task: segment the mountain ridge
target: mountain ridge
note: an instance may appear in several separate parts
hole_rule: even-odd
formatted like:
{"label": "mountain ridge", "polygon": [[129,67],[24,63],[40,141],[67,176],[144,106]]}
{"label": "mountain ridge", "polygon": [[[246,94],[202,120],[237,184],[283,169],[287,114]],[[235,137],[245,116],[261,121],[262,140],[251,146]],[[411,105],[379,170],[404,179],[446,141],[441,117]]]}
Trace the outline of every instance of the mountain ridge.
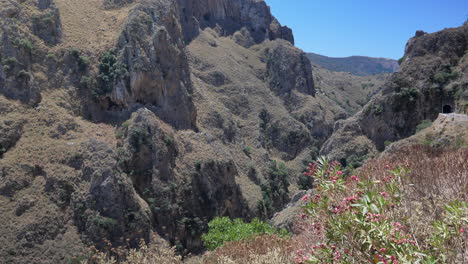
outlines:
{"label": "mountain ridge", "polygon": [[392,59],[384,58],[379,58],[364,56],[357,56],[359,55],[344,57],[330,57],[314,53],[308,52],[307,56],[311,61],[312,63],[320,66],[329,70],[340,72],[348,72],[355,75],[361,76],[365,76],[378,74],[383,73],[392,73],[398,71],[399,68],[398,61]]}

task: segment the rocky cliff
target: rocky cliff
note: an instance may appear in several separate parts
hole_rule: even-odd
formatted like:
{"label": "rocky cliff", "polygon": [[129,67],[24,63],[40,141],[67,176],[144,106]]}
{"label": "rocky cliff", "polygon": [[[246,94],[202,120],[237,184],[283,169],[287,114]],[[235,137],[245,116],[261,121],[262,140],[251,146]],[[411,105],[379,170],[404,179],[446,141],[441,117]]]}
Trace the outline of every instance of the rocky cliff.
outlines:
{"label": "rocky cliff", "polygon": [[366,156],[384,150],[389,143],[408,137],[415,133],[417,126],[425,120],[433,121],[443,112],[467,113],[467,95],[468,84],[467,73],[468,24],[457,28],[453,28],[430,34],[420,31],[407,43],[400,71],[394,74],[383,87],[381,92],[374,97],[364,108],[350,119],[336,123],[332,137],[323,146],[320,153],[329,155],[346,163],[359,163]]}
{"label": "rocky cliff", "polygon": [[330,134],[335,121],[346,116],[345,112],[327,97],[316,92],[311,65],[304,52],[295,47],[291,30],[281,25],[271,14],[265,2],[257,0],[192,1],[188,0],[84,0],[79,2],[60,0],[0,0],[0,133],[0,243],[7,246],[0,249],[0,258],[8,263],[61,263],[85,254],[87,246],[94,245],[102,249],[108,246],[136,246],[141,238],[151,243],[159,236],[176,245],[180,252],[197,252],[203,249],[199,238],[209,220],[217,216],[250,218],[255,216],[268,217],[288,202],[290,194],[296,191],[303,163],[312,159]]}

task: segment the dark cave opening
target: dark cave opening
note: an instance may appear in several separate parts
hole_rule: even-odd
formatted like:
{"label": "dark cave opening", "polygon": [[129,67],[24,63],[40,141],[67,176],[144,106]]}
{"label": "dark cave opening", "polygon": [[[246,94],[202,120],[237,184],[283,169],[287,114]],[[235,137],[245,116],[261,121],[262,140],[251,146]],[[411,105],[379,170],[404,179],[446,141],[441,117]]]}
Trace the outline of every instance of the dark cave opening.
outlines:
{"label": "dark cave opening", "polygon": [[443,112],[444,114],[448,114],[453,113],[452,107],[449,105],[444,105],[443,108]]}

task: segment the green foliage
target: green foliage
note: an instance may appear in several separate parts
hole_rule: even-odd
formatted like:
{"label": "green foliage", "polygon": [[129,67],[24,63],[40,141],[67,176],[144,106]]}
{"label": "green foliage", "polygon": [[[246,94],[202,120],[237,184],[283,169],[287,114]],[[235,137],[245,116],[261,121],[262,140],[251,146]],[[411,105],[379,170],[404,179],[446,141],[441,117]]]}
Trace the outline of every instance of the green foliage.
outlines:
{"label": "green foliage", "polygon": [[251,157],[252,152],[252,148],[250,146],[246,146],[243,148],[243,152],[249,157]]}
{"label": "green foliage", "polygon": [[208,233],[202,235],[202,240],[206,248],[213,250],[221,246],[226,242],[233,241],[237,241],[250,238],[258,235],[267,234],[277,234],[281,236],[288,236],[287,231],[283,229],[279,230],[256,218],[250,223],[246,223],[239,219],[232,220],[227,217],[218,217],[209,222],[208,226],[209,230]]}
{"label": "green foliage", "polygon": [[76,49],[72,48],[69,52],[71,56],[75,58],[79,67],[80,71],[85,71],[90,63],[90,60],[88,56],[83,55],[81,51]]}
{"label": "green foliage", "polygon": [[95,225],[110,231],[114,229],[117,224],[117,220],[113,219],[114,218],[104,217],[99,215],[95,215],[97,216],[91,218],[92,223],[95,224]]}
{"label": "green foliage", "polygon": [[416,128],[416,132],[418,132],[431,126],[432,125],[432,121],[430,120],[423,120]]}
{"label": "green foliage", "polygon": [[15,44],[20,47],[22,47],[22,48],[30,53],[35,49],[34,44],[28,39],[23,38],[21,39],[17,39]]}
{"label": "green foliage", "polygon": [[405,88],[401,88],[399,92],[396,93],[396,95],[411,102],[416,100],[419,95],[419,90],[415,88],[407,88],[403,87]]}
{"label": "green foliage", "polygon": [[54,53],[48,53],[46,56],[46,58],[52,60],[56,60],[56,57]]}
{"label": "green foliage", "polygon": [[190,233],[190,235],[195,236],[201,234],[204,230],[203,231],[204,223],[200,218],[196,217],[183,217],[182,219],[177,221],[179,226],[183,226],[186,231],[187,229]]}
{"label": "green foliage", "polygon": [[384,110],[382,106],[383,105],[377,104],[372,104],[372,105],[370,109],[371,113],[376,116],[377,116],[381,115],[384,111]]}
{"label": "green foliage", "polygon": [[316,163],[309,166],[308,175],[313,176],[317,183],[316,192],[304,208],[305,212],[310,218],[313,234],[320,234],[316,237],[323,237],[313,245],[309,245],[306,253],[299,252],[298,259],[305,259],[302,263],[334,263],[336,259],[341,263],[452,263],[449,259],[455,259],[458,250],[453,245],[463,245],[464,228],[468,223],[468,202],[454,201],[445,206],[445,213],[442,220],[434,222],[432,237],[419,236],[411,232],[417,231],[405,226],[405,218],[397,214],[396,209],[404,206],[402,202],[405,198],[404,181],[409,173],[408,169],[400,166],[390,167],[386,173],[376,179],[359,179],[356,175],[346,179],[341,171],[339,164],[330,162],[325,158],[320,158]]}
{"label": "green foliage", "polygon": [[134,152],[138,152],[143,145],[150,146],[151,146],[151,138],[149,132],[143,127],[135,126],[130,129],[129,134],[129,142],[132,147],[133,147]]}
{"label": "green foliage", "polygon": [[365,89],[374,87],[376,85],[373,83],[364,83],[362,84],[361,85],[362,89]]}
{"label": "green foliage", "polygon": [[260,113],[259,112],[259,116],[260,122],[259,120],[259,125],[262,130],[264,130],[266,129],[268,124],[270,120],[270,116],[266,109],[262,109]]}
{"label": "green foliage", "polygon": [[80,86],[84,88],[90,88],[92,86],[93,80],[91,77],[87,76],[82,76],[80,80]]}
{"label": "green foliage", "polygon": [[166,145],[166,146],[170,146],[174,144],[174,140],[173,136],[169,135],[164,135],[164,136],[163,140]]}
{"label": "green foliage", "polygon": [[127,75],[128,73],[126,65],[118,61],[117,54],[115,50],[108,50],[101,57],[99,66],[98,83],[99,84],[93,92],[94,97],[98,97],[108,93],[112,92],[115,83],[118,79]]}
{"label": "green foliage", "polygon": [[399,59],[398,60],[398,64],[401,65],[403,63],[404,59],[404,57],[403,57]]}
{"label": "green foliage", "polygon": [[298,181],[298,185],[300,190],[308,190],[313,188],[313,179],[314,178],[303,175],[300,175]]}
{"label": "green foliage", "polygon": [[20,70],[17,74],[17,78],[25,80],[29,80],[31,78],[31,74],[27,71],[23,70]]}
{"label": "green foliage", "polygon": [[12,67],[14,67],[18,62],[16,58],[15,57],[12,57],[4,59],[1,61],[2,66],[3,65],[8,65]]}
{"label": "green foliage", "polygon": [[386,146],[388,146],[392,144],[394,142],[390,141],[385,141],[384,144]]}
{"label": "green foliage", "polygon": [[262,191],[262,200],[258,202],[257,209],[259,213],[262,217],[267,218],[273,214],[275,210],[281,208],[287,201],[289,192],[288,188],[290,184],[289,181],[289,173],[288,169],[284,163],[280,162],[272,161],[269,166],[268,173],[267,182],[261,185]]}
{"label": "green foliage", "polygon": [[433,77],[433,81],[438,84],[440,85],[444,85],[449,82],[449,81],[457,78],[458,77],[458,73],[456,72],[443,71],[436,73]]}

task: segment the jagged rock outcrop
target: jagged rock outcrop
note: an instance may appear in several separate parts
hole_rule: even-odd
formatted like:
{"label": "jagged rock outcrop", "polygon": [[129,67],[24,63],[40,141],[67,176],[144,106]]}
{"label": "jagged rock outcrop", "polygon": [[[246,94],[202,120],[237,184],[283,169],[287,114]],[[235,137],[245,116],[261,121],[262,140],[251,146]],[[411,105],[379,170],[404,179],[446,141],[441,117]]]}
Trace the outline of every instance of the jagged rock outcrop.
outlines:
{"label": "jagged rock outcrop", "polygon": [[243,36],[251,41],[245,43],[243,46],[247,47],[261,42],[265,40],[284,39],[294,44],[294,38],[290,29],[280,25],[278,21],[271,15],[269,8],[263,0],[242,0],[238,1],[224,0],[176,0],[179,4],[181,11],[181,23],[184,30],[185,40],[189,41],[198,35],[199,30],[208,27],[215,29],[218,34],[222,36],[233,35],[236,31],[240,31]]}
{"label": "jagged rock outcrop", "polygon": [[112,111],[130,109],[143,105],[151,109],[165,121],[178,128],[185,129],[195,129],[196,111],[191,100],[192,86],[184,46],[182,30],[178,21],[179,16],[177,8],[171,0],[150,1],[146,0],[141,2],[137,7],[132,10],[114,51],[106,52],[101,58],[96,92],[105,111]]}
{"label": "jagged rock outcrop", "polygon": [[[115,246],[122,245],[126,245],[126,239],[130,239],[130,244],[136,247],[141,239],[149,240],[151,229],[151,214],[147,204],[138,196],[128,175],[119,170],[116,155],[111,148],[104,143],[92,140],[82,145],[82,152],[78,159],[73,160],[74,164],[82,166],[76,168],[81,171],[79,176],[81,181],[87,186],[87,189],[70,193],[71,205],[74,212],[74,219],[79,231],[83,232],[89,238],[98,245],[102,247],[106,246],[105,240],[111,241]],[[74,190],[71,186],[69,190]]]}
{"label": "jagged rock outcrop", "polygon": [[[198,35],[199,30],[209,27],[214,28],[219,35],[231,35],[238,31],[244,36],[243,42],[246,47],[267,40],[282,38],[294,43],[291,30],[282,26],[272,16],[267,5],[262,1],[253,0],[233,1],[205,1],[165,0],[151,1],[145,0],[132,10],[118,43],[114,54],[116,62],[111,63],[110,67],[100,68],[99,79],[97,93],[100,97],[101,104],[105,110],[131,109],[143,105],[155,112],[165,121],[178,128],[187,129],[195,129],[196,112],[191,97],[193,91],[184,45]],[[299,90],[301,86],[310,86],[310,66],[309,69],[303,67],[294,70],[305,71],[300,73],[309,80],[304,80],[304,84],[297,84]],[[302,66],[305,62],[304,55],[300,58]],[[100,64],[108,63],[104,57]],[[286,54],[281,58],[287,58]]]}
{"label": "jagged rock outcrop", "polygon": [[448,106],[456,112],[465,112],[464,106],[467,100],[466,91],[468,87],[468,81],[466,76],[468,37],[468,24],[458,28],[448,29],[431,34],[418,35],[408,41],[406,48],[401,70],[393,75],[386,84],[381,92],[375,97],[358,113],[352,118],[337,126],[333,135],[322,147],[321,153],[329,155],[336,159],[349,162],[349,153],[358,140],[359,149],[356,153],[357,159],[376,150],[381,151],[385,148],[385,144],[413,135],[417,126],[424,120],[435,120],[444,107]]}
{"label": "jagged rock outcrop", "polygon": [[314,82],[313,82],[311,65],[309,60],[304,52],[294,47],[282,42],[278,42],[273,48],[266,50],[266,55],[265,55],[267,63],[266,68],[266,80],[273,92],[279,96],[287,96],[291,94],[293,90],[306,94],[314,96],[315,95]]}
{"label": "jagged rock outcrop", "polygon": [[[42,41],[47,45],[54,45],[60,42],[62,37],[60,17],[59,12],[53,1],[46,1],[42,0],[33,3],[26,8],[21,4],[16,1],[2,1],[0,8],[1,19],[0,24],[0,92],[7,97],[12,99],[21,101],[34,106],[41,102],[41,84],[34,73],[38,70],[33,67],[35,63],[42,63],[45,56],[44,51],[40,49],[40,42]],[[20,25],[27,25],[30,30],[26,29]]]}
{"label": "jagged rock outcrop", "polygon": [[0,124],[0,158],[2,157],[4,153],[8,151],[9,149],[15,145],[17,141],[21,138],[22,130],[24,124],[24,120],[3,120]]}
{"label": "jagged rock outcrop", "polygon": [[32,17],[32,32],[44,41],[48,45],[53,45],[57,44],[61,41],[62,35],[62,28],[61,24],[59,11],[54,2],[50,0],[40,0],[37,2],[37,6],[41,13]]}
{"label": "jagged rock outcrop", "polygon": [[[0,140],[0,145],[8,150],[0,159],[0,220],[5,222],[0,231],[9,230],[0,242],[13,241],[0,254],[11,263],[57,263],[69,260],[70,254],[87,255],[85,247],[91,244],[103,247],[105,238],[115,246],[124,245],[127,237],[133,247],[141,237],[152,244],[152,233],[156,232],[183,253],[200,252],[203,248],[200,238],[210,220],[217,216],[249,219],[255,216],[269,217],[286,204],[305,162],[315,157],[318,147],[330,135],[333,122],[343,117],[343,112],[315,91],[310,64],[303,52],[293,46],[292,32],[273,17],[264,1],[252,0],[188,0],[90,1],[82,5],[63,0],[18,1],[0,0],[1,24],[0,112],[19,123],[0,123],[0,130],[8,130]],[[52,256],[42,259],[45,249]]]}
{"label": "jagged rock outcrop", "polygon": [[176,162],[183,147],[171,127],[161,121],[154,113],[147,109],[139,109],[125,124],[119,134],[120,139],[119,148],[121,166],[132,180],[134,188],[148,204],[153,215],[155,229],[173,243],[180,243],[185,248],[196,251],[203,248],[199,236],[205,230],[206,220],[219,215],[228,215],[234,217],[241,217],[246,215],[247,209],[239,188],[236,183],[237,170],[233,162],[219,160],[201,161],[196,164],[193,172],[185,176],[181,175],[176,170]]}

